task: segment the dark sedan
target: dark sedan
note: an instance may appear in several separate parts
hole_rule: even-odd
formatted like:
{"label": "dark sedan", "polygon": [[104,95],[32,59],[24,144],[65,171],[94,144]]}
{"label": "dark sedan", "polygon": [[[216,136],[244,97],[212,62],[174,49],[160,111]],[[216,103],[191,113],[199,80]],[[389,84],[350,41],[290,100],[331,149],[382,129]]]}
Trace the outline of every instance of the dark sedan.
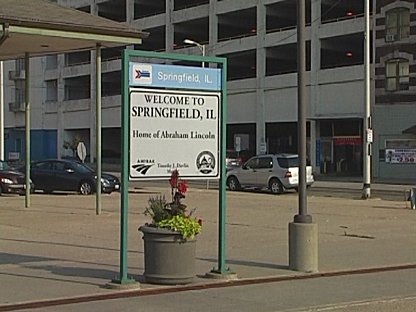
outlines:
{"label": "dark sedan", "polygon": [[[88,195],[94,193],[96,190],[96,184],[97,176],[94,170],[82,163],[75,160],[66,160],[50,159],[46,160],[36,161],[31,163],[31,178],[35,186],[35,190],[42,190],[47,193],[51,193],[54,191],[75,191],[83,195]],[[102,192],[108,194],[114,191],[118,191],[120,188],[120,181],[116,176],[106,173],[102,173],[101,180]]]}
{"label": "dark sedan", "polygon": [[[2,193],[15,194],[25,194],[26,186],[26,181],[24,173],[14,170],[5,162],[0,160],[0,196]],[[32,190],[34,185],[31,185]]]}

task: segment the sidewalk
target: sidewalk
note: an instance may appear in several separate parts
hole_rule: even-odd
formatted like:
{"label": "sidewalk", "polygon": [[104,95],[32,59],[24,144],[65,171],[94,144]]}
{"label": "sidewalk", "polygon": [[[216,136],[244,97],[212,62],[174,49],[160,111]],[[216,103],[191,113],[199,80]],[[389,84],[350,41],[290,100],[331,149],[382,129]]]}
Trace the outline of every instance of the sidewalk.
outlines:
{"label": "sidewalk", "polygon": [[[106,284],[119,275],[119,217],[120,193],[102,197],[102,215],[96,216],[95,211],[95,196],[33,194],[31,208],[24,208],[24,197],[14,196],[0,196],[0,274],[3,287],[0,296],[0,311],[4,310],[7,304],[101,294],[115,294],[123,291],[105,288]],[[388,201],[377,199],[364,200],[329,197],[309,196],[308,209],[319,229],[319,273],[416,264],[416,212],[404,201]],[[288,269],[288,225],[298,210],[297,195],[292,193],[276,196],[265,193],[241,192],[227,192],[227,221],[226,254],[227,264],[240,280],[253,280],[267,278],[306,275]],[[203,232],[198,236],[197,253],[197,276],[193,286],[219,282],[201,277],[217,266],[218,191],[191,188],[185,201],[189,207],[197,207],[196,215],[204,220]],[[128,262],[128,275],[140,282],[141,289],[164,290],[166,286],[150,285],[143,282],[143,243],[137,227],[149,220],[142,213],[149,196],[161,193],[170,196],[167,187],[145,187],[129,195]],[[338,185],[348,186],[338,181]]]}

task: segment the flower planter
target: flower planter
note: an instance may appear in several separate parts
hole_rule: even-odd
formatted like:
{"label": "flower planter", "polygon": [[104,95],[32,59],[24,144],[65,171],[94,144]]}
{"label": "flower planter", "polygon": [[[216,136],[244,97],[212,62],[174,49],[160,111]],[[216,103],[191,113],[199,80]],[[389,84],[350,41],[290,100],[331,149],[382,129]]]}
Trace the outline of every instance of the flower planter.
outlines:
{"label": "flower planter", "polygon": [[143,233],[144,247],[144,259],[145,265],[144,276],[147,283],[172,285],[179,284],[187,284],[193,282],[195,275],[195,267],[196,239],[183,239],[181,234],[167,229],[159,228],[148,226],[142,226],[138,229]]}

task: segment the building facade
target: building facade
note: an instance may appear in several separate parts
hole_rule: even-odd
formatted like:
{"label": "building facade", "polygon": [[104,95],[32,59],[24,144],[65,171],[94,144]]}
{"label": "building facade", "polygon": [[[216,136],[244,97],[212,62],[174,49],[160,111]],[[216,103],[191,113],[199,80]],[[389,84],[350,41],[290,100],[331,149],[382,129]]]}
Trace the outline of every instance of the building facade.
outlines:
{"label": "building facade", "polygon": [[[94,0],[56,0],[60,4],[131,25],[150,34],[136,49],[191,54],[205,53],[206,55],[227,57],[228,83],[227,149],[239,149],[244,156],[267,152],[297,152],[297,71],[296,0]],[[362,175],[363,152],[364,93],[364,1],[306,0],[306,37],[308,158],[317,174]],[[399,178],[413,178],[416,174],[416,136],[414,128],[416,122],[414,49],[416,34],[416,1],[375,1],[370,3],[372,14],[372,93],[371,110],[374,142],[372,146],[372,173],[374,177]],[[94,51],[76,52],[33,59],[32,114],[32,158],[73,156],[69,146],[74,140],[82,140],[86,145],[91,162],[95,156],[95,86]],[[102,150],[103,162],[120,162],[121,146],[120,138],[121,74],[120,49],[102,50]],[[23,98],[24,72],[21,60],[5,63],[6,116],[5,141],[6,155],[24,154],[24,121]],[[185,39],[190,39],[200,45],[185,43]],[[202,64],[185,64],[197,66]]]}
{"label": "building facade", "polygon": [[415,179],[416,173],[416,61],[415,47],[416,41],[416,18],[415,1],[395,1],[377,0],[377,6],[375,32],[376,59],[374,63],[375,101],[373,112],[373,122],[376,136],[373,151],[373,175],[383,177],[395,177]]}

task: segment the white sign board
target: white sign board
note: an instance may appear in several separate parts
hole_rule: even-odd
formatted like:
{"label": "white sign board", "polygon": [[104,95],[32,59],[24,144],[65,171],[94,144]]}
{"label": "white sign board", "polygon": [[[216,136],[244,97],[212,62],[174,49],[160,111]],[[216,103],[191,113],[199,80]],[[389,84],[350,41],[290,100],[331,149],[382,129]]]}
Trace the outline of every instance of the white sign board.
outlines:
{"label": "white sign board", "polygon": [[241,150],[241,137],[237,136],[235,136],[235,150],[238,152],[242,151]]}
{"label": "white sign board", "polygon": [[130,180],[163,179],[170,176],[172,171],[176,169],[180,172],[181,177],[200,179],[218,179],[220,172],[219,160],[220,128],[220,92],[183,91],[130,88],[130,109],[129,113],[130,127],[130,149],[129,176]]}
{"label": "white sign board", "polygon": [[20,160],[20,153],[18,152],[9,152],[8,155],[8,160]]}
{"label": "white sign board", "polygon": [[84,143],[83,142],[79,142],[77,146],[77,152],[78,156],[82,162],[84,162],[86,157],[86,147]]}
{"label": "white sign board", "polygon": [[416,164],[416,149],[386,149],[385,152],[385,162],[389,164]]}
{"label": "white sign board", "polygon": [[373,143],[373,131],[370,127],[368,130],[367,128],[367,142],[369,143]]}

